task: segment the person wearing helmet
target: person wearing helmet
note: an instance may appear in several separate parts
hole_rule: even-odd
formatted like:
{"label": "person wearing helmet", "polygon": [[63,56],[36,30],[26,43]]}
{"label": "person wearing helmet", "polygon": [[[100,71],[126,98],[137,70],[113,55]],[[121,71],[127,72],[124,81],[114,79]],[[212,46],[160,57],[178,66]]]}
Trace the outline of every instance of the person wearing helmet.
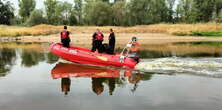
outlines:
{"label": "person wearing helmet", "polygon": [[69,48],[70,44],[69,45],[70,41],[71,41],[69,36],[70,32],[68,31],[67,30],[67,26],[64,26],[64,30],[60,33],[61,38],[61,42],[65,48],[66,47]]}
{"label": "person wearing helmet", "polygon": [[140,44],[138,42],[136,37],[132,37],[131,41],[127,44],[128,56],[128,57],[133,58],[138,64],[139,60],[139,57],[138,52],[140,52]]}
{"label": "person wearing helmet", "polygon": [[136,37],[132,37],[131,41],[127,44],[129,45],[128,48],[128,52],[131,53],[136,53],[140,51],[140,45],[137,41],[137,38]]}

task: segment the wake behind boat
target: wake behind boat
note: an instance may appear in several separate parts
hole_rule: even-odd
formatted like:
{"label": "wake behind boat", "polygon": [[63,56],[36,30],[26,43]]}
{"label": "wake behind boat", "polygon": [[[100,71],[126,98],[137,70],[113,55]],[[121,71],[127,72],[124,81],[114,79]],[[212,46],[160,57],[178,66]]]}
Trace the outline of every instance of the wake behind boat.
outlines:
{"label": "wake behind boat", "polygon": [[133,58],[127,57],[127,55],[124,56],[120,54],[111,55],[103,53],[95,53],[90,51],[92,50],[89,49],[72,46],[71,46],[68,48],[62,46],[62,44],[58,43],[53,43],[50,45],[50,49],[52,53],[60,57],[61,58],[72,62],[84,64],[96,66],[107,66],[122,67],[126,67],[132,69],[134,68],[137,63]]}

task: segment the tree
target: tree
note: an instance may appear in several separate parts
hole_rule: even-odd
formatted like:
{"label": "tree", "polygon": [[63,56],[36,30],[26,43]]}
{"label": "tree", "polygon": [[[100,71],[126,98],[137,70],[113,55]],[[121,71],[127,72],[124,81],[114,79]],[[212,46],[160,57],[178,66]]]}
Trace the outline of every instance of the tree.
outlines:
{"label": "tree", "polygon": [[35,25],[42,24],[46,23],[46,20],[43,15],[43,10],[39,9],[37,9],[33,11],[32,12],[30,16],[26,22],[27,25],[31,26]]}
{"label": "tree", "polygon": [[128,8],[127,13],[128,17],[129,17],[127,21],[128,23],[126,24],[131,25],[137,25],[146,24],[148,19],[148,12],[150,8],[150,5],[149,5],[151,1],[152,0],[132,0],[128,3],[127,8]]}
{"label": "tree", "polygon": [[168,11],[169,13],[169,8],[168,8],[165,0],[151,0],[150,6],[149,15],[150,18],[147,19],[152,19],[148,22],[151,24],[163,22],[168,22],[169,19],[168,19],[170,15],[169,15]]}
{"label": "tree", "polygon": [[13,14],[14,9],[13,9],[11,4],[8,0],[6,3],[4,3],[0,0],[0,24],[4,24],[9,25],[11,24],[11,21],[14,17],[14,12]]}
{"label": "tree", "polygon": [[210,22],[208,21],[212,20],[213,13],[215,5],[215,0],[194,0],[193,3],[194,1],[193,10],[193,15],[196,23],[197,22]]}
{"label": "tree", "polygon": [[71,4],[67,2],[59,2],[56,8],[56,17],[60,19],[57,19],[57,23],[59,24],[63,24],[67,25],[69,22],[69,16],[71,15],[72,9],[72,4]]}
{"label": "tree", "polygon": [[168,19],[167,17],[168,20],[166,21],[170,22],[174,22],[173,18],[174,16],[174,11],[173,6],[174,8],[175,2],[177,0],[166,0],[168,8]]}
{"label": "tree", "polygon": [[78,24],[77,18],[76,17],[76,13],[73,11],[72,11],[69,17],[69,25],[74,25]]}
{"label": "tree", "polygon": [[69,22],[70,15],[72,14],[72,4],[71,4],[67,2],[63,2],[55,0],[46,0],[44,3],[46,8],[45,8],[46,10],[47,20],[49,24],[58,25],[64,24],[68,24]]}
{"label": "tree", "polygon": [[183,22],[188,23],[194,22],[193,15],[192,17],[193,4],[193,0],[180,0],[178,5],[177,6],[176,12],[176,16],[179,22]]}
{"label": "tree", "polygon": [[217,21],[222,22],[222,0],[216,0],[215,5],[215,13],[216,15],[215,14],[216,20]]}
{"label": "tree", "polygon": [[18,0],[19,4],[19,9],[20,7],[19,12],[19,14],[22,18],[22,22],[23,22],[30,16],[31,12],[35,9],[36,3],[36,1],[34,0]]}
{"label": "tree", "polygon": [[78,18],[78,24],[81,24],[79,25],[84,24],[82,22],[83,8],[83,0],[74,0],[74,5],[75,3],[74,8],[75,12],[76,10],[76,14]]}
{"label": "tree", "polygon": [[106,25],[111,25],[112,21],[111,10],[109,3],[100,1],[86,1],[87,4],[85,6],[85,19],[86,23],[93,25],[103,26]]}
{"label": "tree", "polygon": [[122,1],[120,1],[116,2],[112,7],[113,24],[112,22],[113,25],[121,26],[125,25],[125,24],[126,18],[125,20],[126,15],[125,17],[126,13],[125,11],[126,9],[126,3]]}
{"label": "tree", "polygon": [[56,8],[58,4],[58,1],[56,0],[45,0],[44,2],[46,14],[47,16],[47,23],[50,24],[55,24],[57,20],[55,19],[57,19],[56,16]]}

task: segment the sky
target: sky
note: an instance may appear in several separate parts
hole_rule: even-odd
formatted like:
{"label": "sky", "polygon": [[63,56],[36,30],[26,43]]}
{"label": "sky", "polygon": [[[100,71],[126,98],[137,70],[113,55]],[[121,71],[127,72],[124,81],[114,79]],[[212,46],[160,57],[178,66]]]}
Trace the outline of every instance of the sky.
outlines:
{"label": "sky", "polygon": [[[39,9],[44,8],[44,1],[46,0],[36,0],[36,8]],[[10,1],[13,5],[14,9],[15,7],[16,12],[18,12],[18,0],[4,0],[6,1]],[[60,1],[66,1],[70,3],[73,3],[75,1],[73,0],[57,0]],[[176,4],[178,4],[178,0],[176,0]],[[114,0],[109,0],[112,1]],[[175,4],[175,6],[176,6],[176,5]]]}
{"label": "sky", "polygon": [[[44,1],[46,0],[36,0],[36,8],[41,9],[39,8],[44,8]],[[13,5],[17,11],[18,9],[18,0],[7,0],[5,1],[9,1],[14,4]],[[75,1],[73,0],[57,0],[60,1],[66,1],[72,3]],[[112,1],[114,0],[109,0]]]}
{"label": "sky", "polygon": [[[44,8],[44,1],[46,0],[36,0],[36,7],[37,9]],[[7,0],[5,1],[9,1],[13,4],[13,8],[14,6],[17,11],[18,9],[18,0]],[[67,1],[71,3],[73,3],[74,0],[58,0],[61,1]]]}

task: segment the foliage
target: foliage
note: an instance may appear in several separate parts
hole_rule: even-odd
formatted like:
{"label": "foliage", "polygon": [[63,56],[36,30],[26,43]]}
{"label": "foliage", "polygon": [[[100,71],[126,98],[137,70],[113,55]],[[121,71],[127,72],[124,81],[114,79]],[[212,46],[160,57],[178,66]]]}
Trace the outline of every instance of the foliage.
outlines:
{"label": "foliage", "polygon": [[47,0],[44,2],[46,9],[46,14],[47,22],[48,24],[57,25],[65,24],[66,25],[70,22],[69,19],[70,21],[70,16],[74,14],[73,13],[72,10],[73,12],[72,4],[67,2],[62,2],[55,0]]}
{"label": "foliage", "polygon": [[33,11],[32,12],[30,16],[26,22],[27,25],[32,26],[40,24],[42,24],[46,23],[46,20],[43,15],[43,10],[39,9],[37,9]]}
{"label": "foliage", "polygon": [[[164,23],[188,23],[217,22],[222,22],[222,0],[73,0],[73,3],[56,0],[45,0],[44,2],[45,8],[42,16],[46,18],[46,24],[59,25],[94,25],[103,26],[107,25],[122,26],[127,26],[142,25]],[[23,22],[29,19],[29,24],[34,25],[37,23],[31,23],[30,16],[35,7],[35,0],[19,0],[19,14],[23,19],[17,19],[20,17],[15,17],[16,19],[12,20],[14,24]]]}
{"label": "foliage", "polygon": [[85,7],[85,14],[86,12],[85,16],[86,22],[87,23],[91,25],[99,25],[97,26],[111,25],[112,20],[111,11],[112,13],[110,6],[107,2],[98,1],[94,2],[96,1],[87,1],[87,3]]}
{"label": "foliage", "polygon": [[56,9],[58,8],[56,8],[58,4],[58,1],[56,0],[45,0],[44,2],[45,8],[47,19],[47,23],[50,24],[56,24],[56,23],[57,20],[55,20],[59,18],[56,16],[56,12],[57,10]]}
{"label": "foliage", "polygon": [[[78,24],[81,24],[79,25],[83,24],[82,16],[83,12],[83,0],[74,0],[74,9],[76,12],[76,15],[78,19]],[[75,12],[72,12],[72,17],[74,17],[74,14]],[[74,22],[74,18],[72,19]],[[75,18],[76,18],[76,17],[75,16]]]}
{"label": "foliage", "polygon": [[19,8],[20,8],[19,10],[19,14],[22,18],[22,22],[23,22],[30,16],[32,11],[34,10],[36,5],[36,1],[34,0],[18,0],[19,4]]}
{"label": "foliage", "polygon": [[4,3],[0,0],[0,24],[4,24],[9,25],[11,24],[11,20],[14,18],[14,14],[13,11],[14,11],[12,6],[10,2],[8,1],[5,3]]}
{"label": "foliage", "polygon": [[126,23],[126,10],[125,12],[126,8],[126,3],[122,1],[119,1],[115,3],[112,7],[112,24],[116,26],[122,26],[126,24],[125,21]]}
{"label": "foliage", "polygon": [[194,0],[193,3],[193,14],[195,21],[204,22],[209,22],[212,18],[213,13],[215,6],[215,0]]}

